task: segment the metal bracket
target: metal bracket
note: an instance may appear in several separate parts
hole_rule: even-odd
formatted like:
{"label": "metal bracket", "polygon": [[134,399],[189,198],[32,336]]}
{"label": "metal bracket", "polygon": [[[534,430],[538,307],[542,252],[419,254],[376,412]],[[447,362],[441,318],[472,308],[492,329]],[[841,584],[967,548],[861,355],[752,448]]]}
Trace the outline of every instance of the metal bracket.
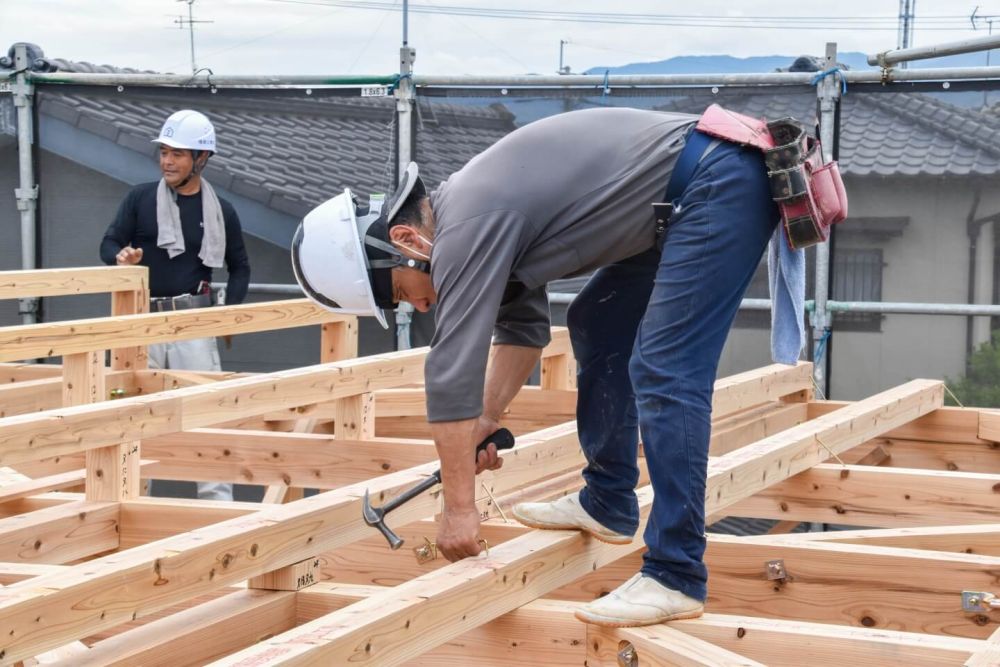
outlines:
{"label": "metal bracket", "polygon": [[989,592],[962,591],[962,607],[963,611],[972,613],[987,612],[994,610],[1000,610],[1000,598]]}
{"label": "metal bracket", "polygon": [[617,662],[620,667],[638,667],[638,654],[634,646],[629,642],[624,640],[619,643],[617,655]]}
{"label": "metal bracket", "polygon": [[768,580],[785,582],[787,579],[787,572],[782,559],[777,559],[766,562],[766,575]]}
{"label": "metal bracket", "polygon": [[18,314],[21,315],[36,314],[39,310],[39,298],[35,297],[30,297],[28,298],[24,298],[18,299]]}
{"label": "metal bracket", "polygon": [[21,211],[30,210],[34,201],[38,199],[39,195],[39,189],[37,184],[30,188],[15,188],[14,192],[15,194],[17,209]]}

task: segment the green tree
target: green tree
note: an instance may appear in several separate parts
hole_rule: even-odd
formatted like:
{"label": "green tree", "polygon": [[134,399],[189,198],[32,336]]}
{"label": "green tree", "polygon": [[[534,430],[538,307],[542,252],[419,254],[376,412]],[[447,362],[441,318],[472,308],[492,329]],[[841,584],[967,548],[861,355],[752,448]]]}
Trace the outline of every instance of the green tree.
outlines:
{"label": "green tree", "polygon": [[[967,373],[958,380],[946,379],[948,385],[964,406],[1000,408],[1000,329],[992,333],[992,340],[982,344],[973,352]],[[946,395],[947,404],[955,405],[954,398]]]}

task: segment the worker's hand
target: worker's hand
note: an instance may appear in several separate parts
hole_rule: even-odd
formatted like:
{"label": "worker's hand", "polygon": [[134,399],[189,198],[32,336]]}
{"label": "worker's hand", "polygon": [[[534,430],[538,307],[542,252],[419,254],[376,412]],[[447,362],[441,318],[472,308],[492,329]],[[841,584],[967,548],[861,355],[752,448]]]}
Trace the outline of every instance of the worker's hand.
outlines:
{"label": "worker's hand", "polygon": [[470,509],[456,510],[449,509],[446,504],[439,526],[436,542],[439,552],[451,562],[478,555],[482,549],[482,545],[479,540],[480,517],[474,505]]}
{"label": "worker's hand", "polygon": [[141,261],[143,254],[143,250],[140,248],[134,248],[130,246],[124,246],[119,252],[116,257],[117,265],[133,265],[137,264]]}
{"label": "worker's hand", "polygon": [[[503,458],[499,457],[495,444],[490,444],[485,451],[481,452],[477,455],[476,470],[477,475],[485,470],[497,470],[501,468],[503,464]],[[499,422],[482,415],[478,420],[473,433],[473,442],[477,445],[482,442],[489,436],[501,427]]]}

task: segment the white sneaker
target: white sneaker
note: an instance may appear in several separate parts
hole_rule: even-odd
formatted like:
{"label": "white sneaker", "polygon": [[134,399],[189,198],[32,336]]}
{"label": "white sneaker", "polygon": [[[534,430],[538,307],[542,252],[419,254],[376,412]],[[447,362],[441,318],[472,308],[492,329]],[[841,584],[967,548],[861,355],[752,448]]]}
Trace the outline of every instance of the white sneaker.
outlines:
{"label": "white sneaker", "polygon": [[514,517],[521,523],[530,527],[544,529],[577,529],[589,533],[599,540],[611,544],[629,544],[634,537],[612,531],[593,519],[579,503],[579,491],[552,502],[529,502],[516,504],[512,510]]}
{"label": "white sneaker", "polygon": [[587,623],[609,627],[629,627],[649,625],[672,620],[695,618],[702,616],[704,603],[667,587],[640,572],[610,593],[576,610],[575,615],[577,619]]}

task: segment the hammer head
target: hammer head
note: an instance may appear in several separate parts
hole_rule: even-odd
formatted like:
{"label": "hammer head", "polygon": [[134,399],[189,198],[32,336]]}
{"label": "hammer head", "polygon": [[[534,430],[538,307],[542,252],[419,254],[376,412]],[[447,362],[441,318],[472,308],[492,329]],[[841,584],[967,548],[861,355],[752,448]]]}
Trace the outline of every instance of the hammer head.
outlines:
{"label": "hammer head", "polygon": [[363,518],[366,524],[379,530],[387,540],[391,549],[396,550],[403,546],[404,540],[394,533],[384,522],[384,513],[382,508],[371,507],[368,490],[366,489],[363,500]]}

